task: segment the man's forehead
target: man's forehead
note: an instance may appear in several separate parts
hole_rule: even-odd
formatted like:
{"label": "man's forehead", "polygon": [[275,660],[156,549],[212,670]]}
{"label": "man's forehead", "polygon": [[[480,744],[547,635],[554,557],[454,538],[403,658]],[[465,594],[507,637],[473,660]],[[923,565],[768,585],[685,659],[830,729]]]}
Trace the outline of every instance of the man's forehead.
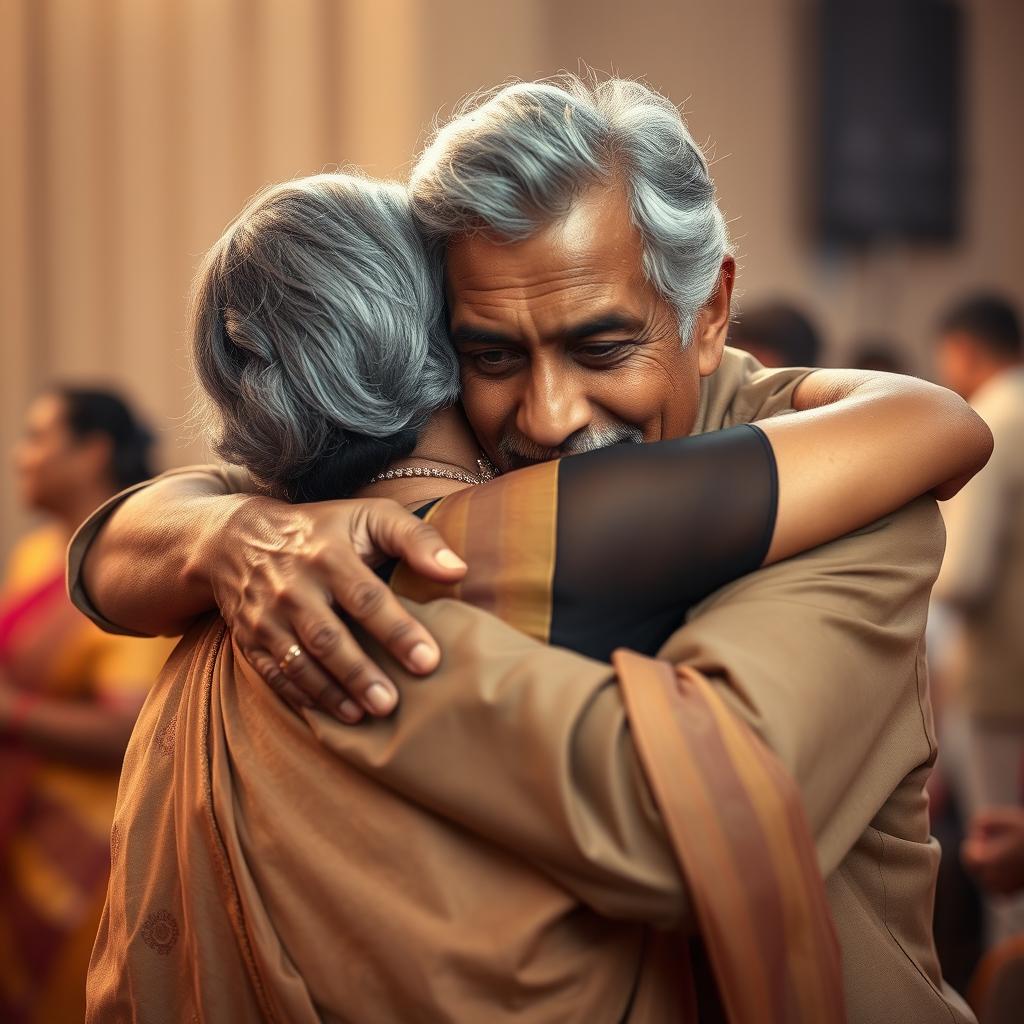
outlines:
{"label": "man's forehead", "polygon": [[613,335],[642,335],[648,333],[649,321],[641,315],[617,306],[606,307],[575,308],[564,315],[532,320],[528,325],[517,319],[510,321],[500,317],[492,319],[485,316],[456,316],[451,325],[451,340],[456,345],[485,344],[498,344],[523,341],[523,335],[538,335],[537,340],[568,342]]}
{"label": "man's forehead", "polygon": [[579,276],[592,278],[633,276],[642,273],[643,238],[632,222],[627,196],[620,187],[594,186],[579,194],[563,217],[540,228],[527,239],[509,242],[483,230],[455,238],[449,243],[447,257],[449,287],[454,290],[543,287],[543,281],[550,280],[556,287],[560,278]]}

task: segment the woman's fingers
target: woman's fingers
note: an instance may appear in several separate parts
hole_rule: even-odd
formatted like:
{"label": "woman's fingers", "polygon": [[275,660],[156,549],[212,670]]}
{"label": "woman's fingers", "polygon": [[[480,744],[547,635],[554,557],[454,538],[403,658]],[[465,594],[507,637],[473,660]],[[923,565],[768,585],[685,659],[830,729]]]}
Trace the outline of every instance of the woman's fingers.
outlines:
{"label": "woman's fingers", "polygon": [[440,662],[440,651],[432,636],[408,611],[370,567],[389,557],[402,558],[415,570],[442,582],[457,582],[467,568],[434,529],[393,501],[377,499],[351,500],[292,506],[261,498],[259,530],[227,548],[234,553],[217,589],[217,602],[241,649],[253,653],[254,668],[294,707],[307,700],[345,722],[357,721],[365,712],[377,716],[389,715],[398,703],[398,692],[392,680],[362,649],[338,611],[362,629],[410,673],[429,674]]}
{"label": "woman's fingers", "polygon": [[[439,582],[456,582],[464,576],[467,568],[466,564],[448,545],[437,531],[422,519],[391,500],[380,500],[367,504],[365,523],[366,534],[373,548],[405,562],[418,573]],[[355,545],[358,551],[360,538],[353,537]],[[354,525],[358,528],[360,524],[357,517]]]}
{"label": "woman's fingers", "polygon": [[[379,576],[350,550],[337,550],[327,555],[331,591],[338,606],[397,661],[413,674],[427,674],[437,667],[440,659],[440,650],[434,638],[406,609]],[[329,632],[324,637],[331,642],[320,645],[323,655],[317,655],[338,679],[344,680],[367,658],[359,651],[360,657],[353,661],[354,653],[349,646],[338,646]]]}
{"label": "woman's fingers", "polygon": [[[318,703],[326,708],[334,701],[339,708],[343,720],[350,721],[352,702],[361,710],[378,717],[389,715],[398,704],[398,690],[377,664],[367,655],[342,621],[329,609],[322,614],[308,618],[300,616],[293,623],[298,642],[305,654],[293,661],[289,668],[300,662],[291,677],[308,693],[311,687],[320,687],[326,677],[333,688],[322,698],[314,696]],[[316,669],[308,673],[309,683],[303,678],[307,669]]]}
{"label": "woman's fingers", "polygon": [[257,649],[242,652],[254,669],[275,692],[295,711],[314,706],[313,701],[288,679],[275,660],[266,650]]}

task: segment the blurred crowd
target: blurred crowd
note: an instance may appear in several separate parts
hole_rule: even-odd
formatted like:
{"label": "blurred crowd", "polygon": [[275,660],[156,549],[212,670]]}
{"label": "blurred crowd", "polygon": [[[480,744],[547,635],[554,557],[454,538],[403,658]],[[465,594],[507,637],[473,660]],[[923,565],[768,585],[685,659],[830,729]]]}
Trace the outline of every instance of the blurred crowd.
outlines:
{"label": "blurred crowd", "polygon": [[[931,683],[940,753],[930,784],[933,832],[943,845],[934,930],[945,977],[978,1006],[1012,963],[1024,961],[1024,593],[1024,359],[1019,312],[1001,295],[979,293],[966,297],[947,311],[936,326],[932,344],[936,380],[964,397],[991,427],[996,445],[991,461],[959,495],[942,506],[947,532],[946,556],[934,590],[929,632]],[[730,340],[769,366],[820,365],[827,349],[809,316],[794,305],[773,301],[744,311],[733,328]],[[870,371],[907,372],[897,340],[867,337],[852,345],[850,366]]]}
{"label": "blurred crowd", "polygon": [[[38,515],[39,526],[22,538],[8,559],[0,601],[0,758],[4,765],[0,810],[0,1019],[11,1021],[81,1019],[84,977],[107,882],[110,828],[120,763],[133,722],[171,643],[104,634],[73,610],[65,591],[64,551],[79,522],[114,494],[152,475],[151,434],[125,398],[113,392],[61,384],[38,396],[27,411],[13,463],[22,502]],[[946,977],[975,1000],[996,998],[1006,964],[1024,959],[1024,631],[1020,627],[1024,598],[1024,360],[1018,311],[998,295],[976,293],[949,309],[935,328],[932,348],[937,380],[966,398],[991,426],[996,453],[981,474],[944,508],[948,538],[946,561],[934,591],[929,643],[940,755],[930,786],[933,832],[942,840],[942,863],[936,900],[935,934]],[[744,308],[731,329],[730,344],[748,350],[767,366],[822,365],[831,349],[805,311],[781,301]],[[872,336],[851,344],[851,365],[871,371],[907,372],[901,347],[896,339]]]}

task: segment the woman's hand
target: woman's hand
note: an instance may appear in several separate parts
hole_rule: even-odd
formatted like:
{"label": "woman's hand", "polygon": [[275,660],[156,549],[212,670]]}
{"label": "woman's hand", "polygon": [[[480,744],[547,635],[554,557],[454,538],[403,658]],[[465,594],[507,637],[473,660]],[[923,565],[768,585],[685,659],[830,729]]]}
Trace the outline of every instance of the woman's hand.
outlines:
{"label": "woman's hand", "polygon": [[347,615],[410,671],[422,675],[435,669],[441,656],[437,644],[371,568],[394,556],[403,559],[416,571],[444,583],[461,579],[466,567],[434,529],[390,499],[360,499],[293,505],[259,495],[242,499],[217,532],[201,545],[187,573],[207,577],[219,608],[242,652],[264,679],[293,707],[318,706],[349,724],[359,721],[365,712],[383,717],[397,706],[398,691],[382,669],[367,656],[338,611]]}

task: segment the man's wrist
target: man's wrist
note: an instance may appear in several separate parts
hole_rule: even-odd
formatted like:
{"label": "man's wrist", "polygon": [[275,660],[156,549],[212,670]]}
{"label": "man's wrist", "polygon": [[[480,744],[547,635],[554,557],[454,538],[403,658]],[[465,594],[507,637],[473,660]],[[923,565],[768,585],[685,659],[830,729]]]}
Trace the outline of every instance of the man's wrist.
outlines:
{"label": "man's wrist", "polygon": [[201,527],[197,543],[190,546],[181,570],[181,583],[188,592],[214,599],[218,579],[223,577],[225,564],[230,558],[230,553],[236,551],[250,535],[253,516],[258,514],[258,503],[270,500],[253,494],[230,494],[202,499],[205,508],[197,507],[192,511]]}

